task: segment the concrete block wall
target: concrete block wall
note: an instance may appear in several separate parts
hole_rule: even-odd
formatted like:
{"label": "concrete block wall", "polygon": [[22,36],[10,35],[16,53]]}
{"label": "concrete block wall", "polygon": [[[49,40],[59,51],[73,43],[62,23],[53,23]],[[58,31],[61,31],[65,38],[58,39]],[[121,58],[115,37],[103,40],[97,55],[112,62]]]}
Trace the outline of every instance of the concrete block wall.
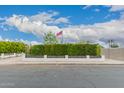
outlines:
{"label": "concrete block wall", "polygon": [[102,49],[102,54],[106,56],[104,57],[108,59],[120,60],[124,61],[124,48],[108,48],[106,49]]}
{"label": "concrete block wall", "polygon": [[39,62],[37,61],[44,62],[81,62],[85,61],[83,62],[92,61],[90,62],[94,61],[93,62],[105,61],[105,58],[103,54],[100,58],[90,58],[89,54],[88,56],[87,54],[86,58],[69,58],[68,55],[65,55],[65,58],[48,58],[47,55],[44,55],[44,58],[34,58],[36,57],[32,58],[34,57],[30,58],[26,57],[25,54],[23,54],[22,59],[23,61],[27,61],[32,62],[32,61]]}
{"label": "concrete block wall", "polygon": [[14,57],[22,56],[22,53],[19,54],[15,53],[10,54],[2,53],[1,53],[0,57],[1,59]]}

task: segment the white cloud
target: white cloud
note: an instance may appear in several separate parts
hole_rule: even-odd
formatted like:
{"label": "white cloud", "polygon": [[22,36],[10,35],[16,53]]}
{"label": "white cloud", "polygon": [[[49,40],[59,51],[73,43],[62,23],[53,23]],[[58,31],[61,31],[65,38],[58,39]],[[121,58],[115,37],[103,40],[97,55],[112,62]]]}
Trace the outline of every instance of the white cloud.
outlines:
{"label": "white cloud", "polygon": [[123,44],[120,44],[124,46],[124,27],[123,28],[124,24],[124,20],[111,20],[113,21],[102,23],[98,23],[91,25],[86,25],[72,26],[68,28],[64,29],[65,33],[64,35],[66,38],[69,37],[74,38],[78,40],[78,39],[87,40],[95,42],[99,42],[97,41],[104,43],[104,44],[110,39],[112,39],[120,43],[123,43]]}
{"label": "white cloud", "polygon": [[3,21],[7,19],[7,17],[0,17],[0,21]]}
{"label": "white cloud", "polygon": [[120,19],[122,19],[123,21],[124,17],[124,12],[121,12],[120,15]]}
{"label": "white cloud", "polygon": [[109,14],[104,17],[106,19],[112,16]]}
{"label": "white cloud", "polygon": [[53,31],[55,32],[59,30],[60,29],[56,26],[50,26],[44,23],[44,19],[43,21],[39,21],[38,19],[38,21],[34,21],[34,18],[33,21],[30,19],[30,17],[19,15],[13,15],[13,16],[9,18],[6,20],[6,24],[11,25],[9,26],[14,26],[20,31],[28,33],[32,33],[39,36],[42,36],[44,32]]}
{"label": "white cloud", "polygon": [[[84,10],[92,7],[94,5],[87,5],[82,8]],[[93,10],[96,12],[100,12],[100,10],[101,9],[97,8]]]}
{"label": "white cloud", "polygon": [[[108,7],[110,12],[112,12],[123,11],[124,9],[124,5],[105,5],[105,7]],[[81,9],[85,9],[84,10],[89,8],[93,6],[91,5],[87,5],[85,6]],[[96,9],[93,11],[99,12],[100,10],[101,9]]]}
{"label": "white cloud", "polygon": [[4,40],[3,39],[0,35],[0,41]]}
{"label": "white cloud", "polygon": [[84,10],[89,8],[93,5],[87,5],[85,6],[81,9],[85,9]]}
{"label": "white cloud", "polygon": [[100,9],[96,8],[98,9],[96,9],[93,11],[100,12]]}
{"label": "white cloud", "polygon": [[64,23],[69,23],[69,22],[68,18],[62,17],[59,18],[55,20],[55,24]]}
{"label": "white cloud", "polygon": [[4,18],[0,17],[0,21],[4,20]]}
{"label": "white cloud", "polygon": [[30,41],[31,45],[38,45],[43,43],[36,41],[31,41],[31,43]]}
{"label": "white cloud", "polygon": [[22,42],[29,45],[34,45],[43,44],[41,42],[35,41],[31,41],[20,39],[15,40],[18,42]]}
{"label": "white cloud", "polygon": [[1,35],[0,37],[0,41],[13,41],[9,39],[7,38],[3,38]]}
{"label": "white cloud", "polygon": [[[61,17],[57,19],[53,18],[54,15],[57,15],[57,13],[49,14],[46,15],[50,17],[46,17],[42,16],[46,13],[42,13],[39,15],[30,16],[18,15],[14,15],[10,17],[6,20],[6,24],[10,25],[8,26],[13,26],[17,28],[19,31],[28,33],[32,33],[37,36],[42,37],[45,32],[51,31],[55,33],[59,32],[59,31],[63,30],[63,36],[66,42],[66,40],[70,40],[77,41],[81,39],[83,40],[87,40],[95,42],[99,42],[104,45],[106,44],[107,40],[111,39],[115,40],[121,44],[123,47],[124,45],[124,19],[120,18],[122,19],[116,20],[112,20],[108,22],[101,23],[97,23],[92,25],[82,25],[84,24],[78,25],[73,25],[68,27],[60,28],[56,25],[55,24],[58,19],[58,23],[66,23],[70,21]],[[53,21],[54,19],[53,25],[47,24]],[[38,17],[39,19],[39,20],[37,19]],[[32,42],[35,43],[37,42]]]}
{"label": "white cloud", "polygon": [[53,22],[55,19],[53,17],[58,15],[60,13],[53,11],[49,11],[51,12],[42,12],[38,14],[34,15],[28,18],[32,21],[41,21],[42,23],[46,23]]}
{"label": "white cloud", "polygon": [[110,10],[111,11],[116,12],[114,11],[119,11],[124,10],[124,6],[122,5],[113,5]]}
{"label": "white cloud", "polygon": [[109,11],[112,12],[120,11],[124,10],[124,5],[109,5],[105,7],[109,7],[110,8]]}
{"label": "white cloud", "polygon": [[69,21],[68,17],[64,17],[54,18],[54,17],[59,15],[59,12],[51,11],[47,12],[42,12],[38,14],[34,15],[30,17],[28,17],[30,21],[34,21],[38,22],[39,21],[43,23],[44,24],[58,24],[65,23],[69,23]]}
{"label": "white cloud", "polygon": [[[59,24],[63,23],[65,24],[69,23],[69,21],[68,17],[64,17],[54,18],[55,15],[56,17],[59,13],[58,12],[50,11],[51,12],[46,13],[48,12],[44,12],[31,16],[18,15],[14,15],[10,17],[7,19],[6,18],[6,23],[7,25],[17,27],[15,28],[19,29],[19,31],[30,33],[32,33],[39,36],[42,36],[44,32],[46,32],[51,31],[56,32],[62,29],[58,28],[60,27],[55,26],[55,24]],[[50,25],[51,24],[53,25]]]}

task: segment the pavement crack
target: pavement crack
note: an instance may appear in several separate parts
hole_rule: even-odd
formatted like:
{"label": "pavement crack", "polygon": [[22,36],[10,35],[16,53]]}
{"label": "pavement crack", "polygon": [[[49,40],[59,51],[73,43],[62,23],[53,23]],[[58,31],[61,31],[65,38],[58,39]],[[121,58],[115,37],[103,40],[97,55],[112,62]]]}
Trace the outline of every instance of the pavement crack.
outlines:
{"label": "pavement crack", "polygon": [[91,81],[85,78],[85,80],[93,86],[93,88],[96,88],[96,85]]}

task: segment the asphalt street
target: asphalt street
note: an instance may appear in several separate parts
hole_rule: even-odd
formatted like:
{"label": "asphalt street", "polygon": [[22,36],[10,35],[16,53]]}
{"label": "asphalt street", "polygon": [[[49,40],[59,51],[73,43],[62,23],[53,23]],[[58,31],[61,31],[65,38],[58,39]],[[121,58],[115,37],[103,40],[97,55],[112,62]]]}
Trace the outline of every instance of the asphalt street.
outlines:
{"label": "asphalt street", "polygon": [[124,87],[124,65],[1,65],[0,68],[0,87],[4,87],[9,88],[13,87],[14,88],[111,88]]}

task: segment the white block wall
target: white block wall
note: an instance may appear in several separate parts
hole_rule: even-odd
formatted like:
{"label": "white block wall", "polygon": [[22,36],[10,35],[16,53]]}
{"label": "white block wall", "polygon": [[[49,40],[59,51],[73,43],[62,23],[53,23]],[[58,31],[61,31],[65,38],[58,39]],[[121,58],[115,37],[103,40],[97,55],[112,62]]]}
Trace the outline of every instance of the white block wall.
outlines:
{"label": "white block wall", "polygon": [[15,53],[11,54],[5,55],[5,53],[1,53],[0,57],[1,59],[14,57],[20,56],[24,55],[22,53],[18,54]]}
{"label": "white block wall", "polygon": [[25,54],[23,54],[22,59],[23,61],[27,61],[32,62],[32,61],[37,62],[41,61],[39,62],[87,62],[88,61],[93,62],[91,61],[95,62],[94,61],[96,62],[101,61],[105,61],[105,56],[103,55],[102,54],[101,58],[90,58],[89,54],[88,56],[87,54],[86,58],[68,58],[68,55],[65,55],[65,58],[47,58],[47,55],[44,55],[44,58],[27,58],[26,59]]}

